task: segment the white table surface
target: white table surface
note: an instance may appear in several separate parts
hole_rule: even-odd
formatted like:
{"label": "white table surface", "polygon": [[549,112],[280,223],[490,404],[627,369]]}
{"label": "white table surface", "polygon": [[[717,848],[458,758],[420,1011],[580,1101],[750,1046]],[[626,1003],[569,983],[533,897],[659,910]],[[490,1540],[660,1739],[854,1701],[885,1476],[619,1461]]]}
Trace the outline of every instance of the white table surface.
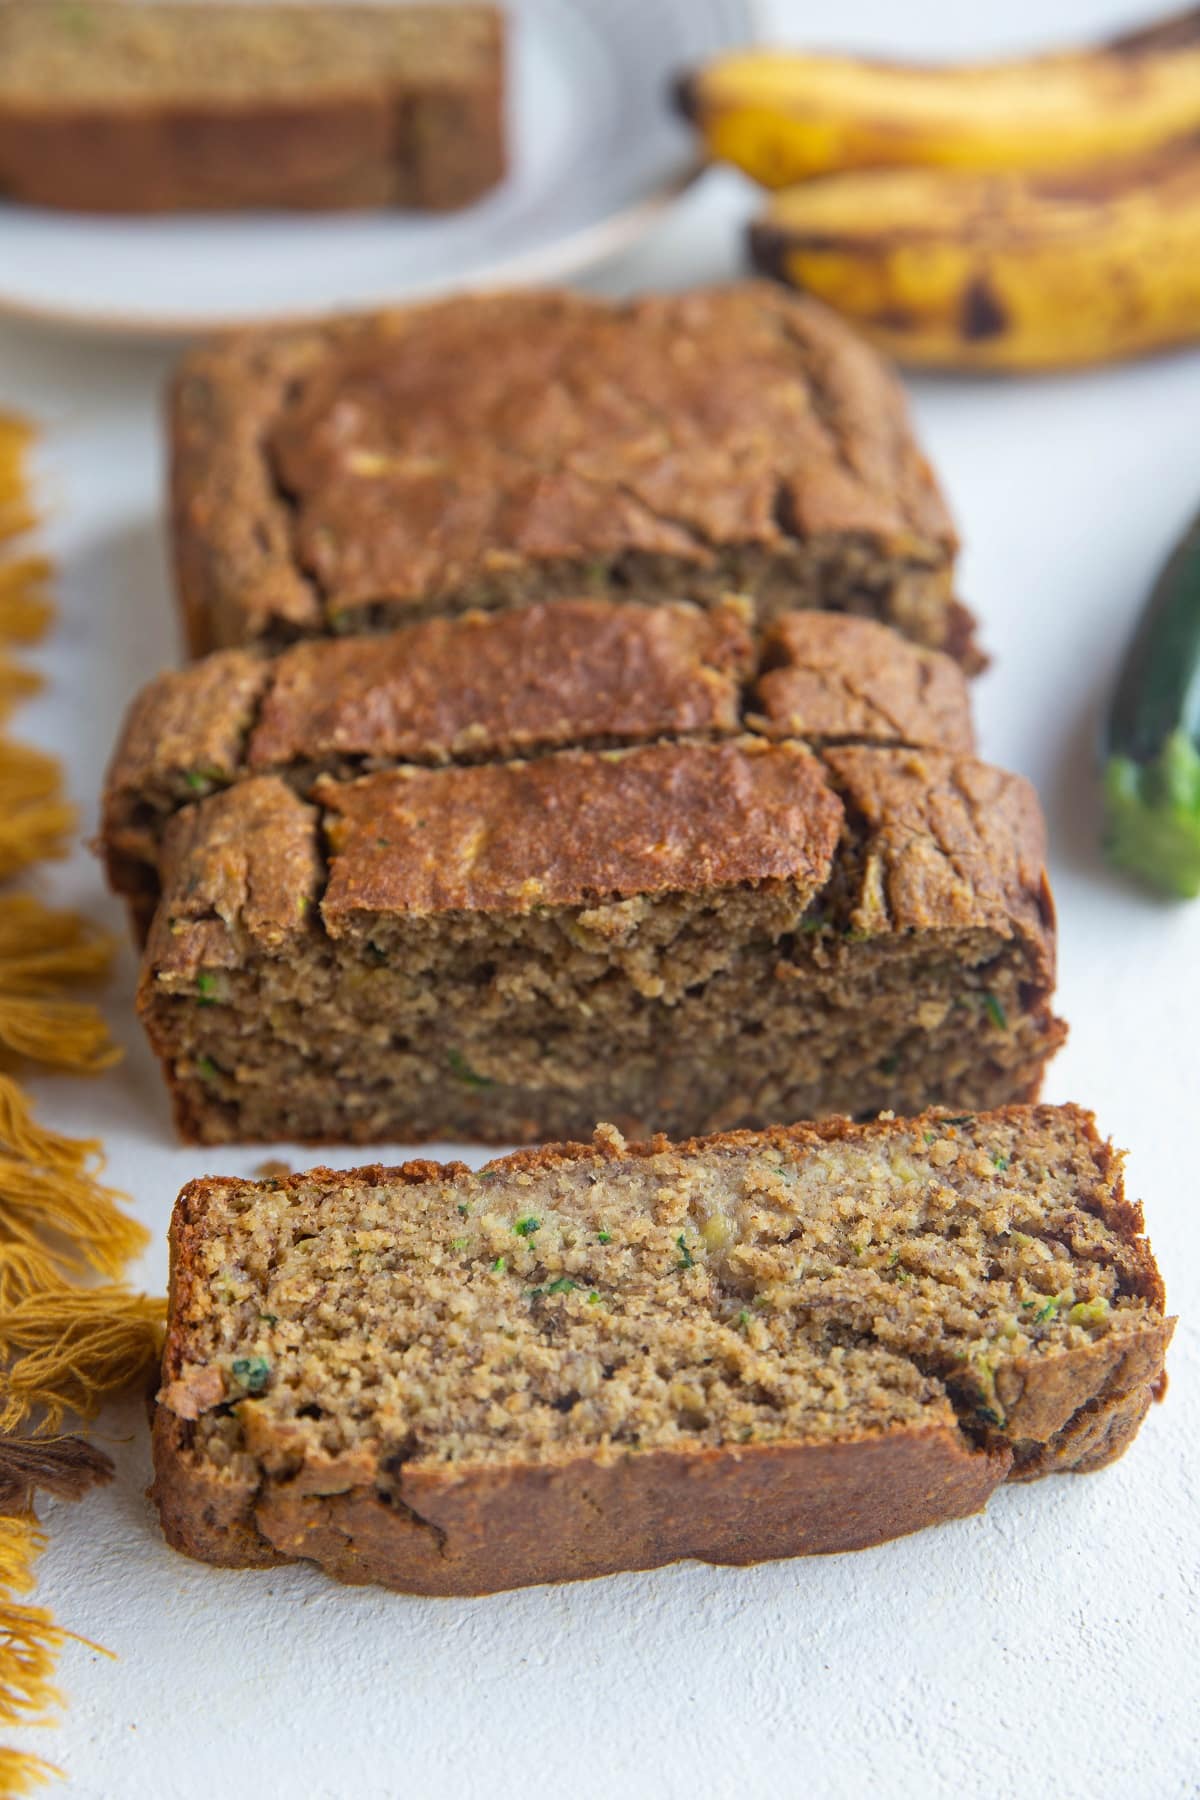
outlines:
{"label": "white table surface", "polygon": [[[1049,1074],[1047,1098],[1085,1101],[1122,1145],[1178,1312],[1169,1394],[1125,1459],[1106,1473],[999,1492],[986,1515],[869,1552],[734,1571],[696,1565],[472,1602],[420,1600],[339,1587],[311,1569],[226,1573],[195,1566],[165,1549],[143,1492],[150,1468],[143,1414],[133,1403],[105,1416],[119,1478],[81,1506],[44,1505],[53,1543],[41,1566],[40,1598],[117,1660],[69,1645],[60,1671],[71,1700],[60,1730],[13,1735],[64,1764],[78,1800],[207,1800],[211,1796],[536,1800],[553,1797],[969,1795],[1174,1796],[1200,1792],[1197,1667],[1200,1230],[1196,1137],[1200,1049],[1200,905],[1163,905],[1108,872],[1098,855],[1092,753],[1098,711],[1150,577],[1200,499],[1200,351],[1133,367],[1035,383],[913,382],[919,429],[943,477],[965,540],[962,591],[981,616],[996,665],[976,690],[984,753],[1031,776],[1045,801],[1061,920],[1061,1005],[1073,1035]],[[125,701],[178,650],[166,575],[157,399],[169,352],[0,327],[0,404],[27,408],[47,426],[40,482],[53,513],[47,536],[61,563],[62,626],[44,657],[51,691],[19,717],[22,732],[63,752],[90,831],[101,773]],[[250,1172],[263,1150],[206,1154],[174,1145],[160,1081],[132,1020],[133,958],[124,953],[106,1008],[128,1058],[99,1081],[39,1081],[44,1114],[61,1127],[106,1138],[112,1175],[155,1236],[138,1279],[162,1290],[168,1213],[181,1182],[206,1171]],[[936,56],[1022,46],[1124,22],[1109,0],[1020,0],[986,10],[947,0],[845,0],[831,19],[813,4],[765,6],[780,35]],[[645,247],[592,283],[606,293],[720,278],[737,268],[737,226],[751,198],[737,177],[712,175]],[[122,927],[91,859],[82,854],[55,871],[46,890]]]}

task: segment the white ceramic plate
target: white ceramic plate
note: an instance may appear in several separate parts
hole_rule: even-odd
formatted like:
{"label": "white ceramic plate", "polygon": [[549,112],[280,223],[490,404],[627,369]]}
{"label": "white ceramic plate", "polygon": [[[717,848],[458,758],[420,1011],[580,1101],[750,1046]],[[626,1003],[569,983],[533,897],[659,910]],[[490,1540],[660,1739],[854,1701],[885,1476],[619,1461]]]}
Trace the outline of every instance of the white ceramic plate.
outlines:
{"label": "white ceramic plate", "polygon": [[122,333],[186,334],[253,320],[296,318],[406,299],[458,287],[556,279],[600,260],[635,240],[697,172],[694,140],[669,105],[669,84],[677,71],[751,35],[751,0],[508,0],[513,30],[511,100],[513,173],[501,188],[465,212],[441,217],[399,213],[304,216],[269,214],[142,219],[93,218],[0,204],[0,310]]}

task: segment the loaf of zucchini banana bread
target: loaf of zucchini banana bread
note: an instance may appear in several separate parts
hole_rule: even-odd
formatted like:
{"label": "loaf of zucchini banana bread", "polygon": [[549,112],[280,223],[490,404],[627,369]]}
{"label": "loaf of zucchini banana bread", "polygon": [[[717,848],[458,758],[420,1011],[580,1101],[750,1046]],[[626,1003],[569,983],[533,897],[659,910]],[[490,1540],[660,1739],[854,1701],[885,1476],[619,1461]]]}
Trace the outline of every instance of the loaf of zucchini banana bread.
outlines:
{"label": "loaf of zucchini banana bread", "polygon": [[170,413],[176,571],[191,651],[391,628],[417,617],[526,604],[590,591],[600,596],[712,600],[733,589],[751,595],[763,617],[804,607],[860,613],[895,625],[917,641],[978,667],[970,617],[953,598],[954,535],[933,477],[913,438],[900,385],[876,354],[821,305],[762,283],[615,304],[562,291],[476,296],[298,330],[257,330],[190,353],[175,379]]}
{"label": "loaf of zucchini banana bread", "polygon": [[505,172],[503,11],[492,5],[230,4],[207,0],[162,5],[130,0],[0,0],[0,195],[40,205],[98,212],[155,212],[252,208],[334,209],[399,205],[443,210],[462,206],[495,185]]}
{"label": "loaf of zucchini banana bread", "polygon": [[1025,781],[948,752],[853,745],[824,749],[751,737],[551,752],[535,760],[430,768],[405,764],[349,779],[321,774],[304,798],[279,774],[252,776],[175,813],[162,836],[161,893],[143,963],[138,1005],[173,1092],[180,1130],[196,1141],[525,1141],[585,1134],[597,1118],[672,1134],[935,1103],[974,1108],[1033,1097],[1063,1029],[1052,1013],[1054,931],[1038,802]]}
{"label": "loaf of zucchini banana bread", "polygon": [[654,607],[585,599],[504,612],[422,621],[383,637],[300,643],[271,658],[250,650],[223,651],[153,680],[132,704],[105,783],[100,844],[112,886],[129,900],[138,936],[144,937],[157,902],[160,843],[169,818],[199,798],[255,774],[278,773],[305,796],[320,773],[350,776],[402,762],[433,765],[527,758],[565,747],[616,748],[660,739],[713,738],[752,732],[825,744],[860,741],[971,751],[972,735],[967,685],[957,664],[865,619],[811,612],[783,616],[767,629],[753,630],[748,602],[728,599],[705,611],[679,602]]}
{"label": "loaf of zucchini banana bread", "polygon": [[310,1559],[341,1579],[430,1594],[474,1594],[693,1559],[727,1564],[857,1548],[979,1511],[1000,1482],[1103,1467],[1125,1450],[1161,1383],[1171,1321],[1139,1208],[1124,1197],[1120,1161],[1080,1109],[1047,1107],[851,1126],[842,1121],[690,1142],[626,1145],[610,1126],[583,1144],[524,1152],[473,1172],[460,1164],[316,1172],[257,1184],[227,1178],[192,1182],[174,1209],[169,1325],[154,1424],[155,1497],[169,1543],[194,1557],[235,1568]]}

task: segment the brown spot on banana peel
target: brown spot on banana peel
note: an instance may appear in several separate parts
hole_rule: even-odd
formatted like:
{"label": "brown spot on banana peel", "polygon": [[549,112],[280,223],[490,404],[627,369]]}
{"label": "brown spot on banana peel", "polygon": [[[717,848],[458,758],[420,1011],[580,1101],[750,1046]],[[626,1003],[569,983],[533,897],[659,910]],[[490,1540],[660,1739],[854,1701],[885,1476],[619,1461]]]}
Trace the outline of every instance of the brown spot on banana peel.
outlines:
{"label": "brown spot on banana peel", "polygon": [[[751,264],[758,271],[792,288],[803,287],[792,272],[791,259],[799,252],[807,254],[830,254],[885,261],[902,241],[921,241],[912,236],[893,232],[869,236],[863,233],[832,234],[807,232],[799,234],[768,219],[760,219],[749,225],[748,236]],[[916,322],[911,315],[905,315],[908,329]],[[879,323],[886,322],[880,314]]]}
{"label": "brown spot on banana peel", "polygon": [[[1006,309],[984,275],[978,275],[964,289],[960,318],[960,334],[967,342],[979,342],[1003,335],[1011,323]],[[749,235],[752,264],[761,272],[791,287],[799,286],[789,268],[789,258],[797,247],[794,236],[767,221],[757,221],[751,225]],[[875,310],[863,323],[885,331],[903,334],[915,333],[926,323],[917,312],[898,304]],[[806,252],[832,251],[836,253],[861,255],[871,248],[863,237],[806,236],[802,244]],[[881,238],[874,246],[877,256],[883,253],[885,246]]]}
{"label": "brown spot on banana peel", "polygon": [[797,249],[813,253],[830,253],[860,256],[866,254],[880,255],[891,250],[900,241],[920,241],[924,234],[891,230],[870,233],[860,230],[841,233],[802,231],[765,219],[753,222],[750,228],[751,245],[757,258],[760,253],[766,260],[763,267],[773,261],[775,267],[783,267],[787,254]]}
{"label": "brown spot on banana peel", "polygon": [[1002,336],[1011,322],[1006,308],[985,274],[980,273],[971,279],[963,292],[960,316],[960,333],[964,340],[973,343]]}
{"label": "brown spot on banana peel", "polygon": [[891,305],[871,313],[865,322],[869,325],[888,332],[902,334],[919,329],[923,322],[919,316],[910,309],[899,305]]}
{"label": "brown spot on banana peel", "polygon": [[675,77],[669,84],[669,91],[676,110],[689,122],[696,125],[701,122],[703,110],[700,99],[702,76],[696,73],[685,73]]}
{"label": "brown spot on banana peel", "polygon": [[791,246],[788,234],[767,220],[756,220],[749,226],[748,239],[751,265],[770,277],[787,285],[795,285],[790,279],[787,267],[787,256]]}
{"label": "brown spot on banana peel", "polygon": [[1169,178],[1197,181],[1197,160],[1200,156],[1200,130],[1140,155],[1068,170],[1046,171],[1029,179],[1028,194],[1033,202],[1045,200],[1098,205]]}
{"label": "brown spot on banana peel", "polygon": [[1200,43],[1200,7],[1192,7],[1180,13],[1118,35],[1106,41],[1102,46],[1102,51],[1120,57],[1134,59],[1192,47]]}

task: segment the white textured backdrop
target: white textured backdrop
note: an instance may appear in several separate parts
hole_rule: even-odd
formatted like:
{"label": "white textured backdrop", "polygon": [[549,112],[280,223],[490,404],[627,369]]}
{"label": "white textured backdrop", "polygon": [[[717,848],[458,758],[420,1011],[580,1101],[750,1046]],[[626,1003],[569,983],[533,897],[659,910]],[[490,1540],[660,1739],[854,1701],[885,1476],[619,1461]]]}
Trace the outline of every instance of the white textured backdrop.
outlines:
{"label": "white textured backdrop", "polygon": [[[117,1653],[113,1662],[71,1645],[61,1669],[72,1702],[60,1729],[23,1738],[67,1767],[76,1800],[205,1800],[215,1796],[534,1800],[553,1797],[842,1796],[1184,1796],[1200,1792],[1197,1667],[1200,1230],[1196,1137],[1200,1072],[1200,906],[1163,906],[1107,873],[1097,854],[1092,753],[1098,710],[1150,577],[1200,499],[1200,352],[1135,367],[1037,383],[914,382],[919,427],[945,481],[965,540],[962,591],[981,616],[996,665],[977,690],[984,754],[1033,777],[1047,807],[1061,920],[1061,1003],[1073,1036],[1049,1075],[1048,1098],[1085,1101],[1123,1145],[1181,1323],[1170,1362],[1171,1391],[1123,1462],[1104,1474],[999,1493],[986,1516],[860,1555],[731,1571],[695,1566],[471,1602],[432,1602],[344,1589],[305,1569],[235,1574],[203,1570],[165,1550],[143,1493],[149,1465],[143,1415],[133,1404],[103,1421],[120,1471],[115,1485],[78,1508],[46,1506],[52,1541],[40,1590],[66,1623]],[[101,769],[125,700],[176,650],[165,574],[158,409],[162,353],[0,328],[0,404],[26,406],[48,426],[42,468],[66,616],[46,661],[52,691],[21,718],[28,734],[65,752],[91,830]],[[39,1091],[55,1124],[108,1139],[112,1173],[156,1235],[140,1277],[155,1289],[165,1282],[164,1231],[177,1187],[210,1166],[248,1172],[262,1152],[211,1157],[174,1148],[158,1079],[131,1022],[132,958],[125,956],[108,1007],[129,1058],[99,1083],[44,1081]],[[1019,0],[986,9],[949,0],[846,0],[834,10],[782,0],[762,8],[781,36],[928,55],[1010,49],[1123,24],[1134,10],[1092,0]],[[641,251],[594,282],[606,293],[717,278],[732,272],[749,193],[734,176],[713,175]],[[122,924],[87,856],[56,871],[50,889]]]}

